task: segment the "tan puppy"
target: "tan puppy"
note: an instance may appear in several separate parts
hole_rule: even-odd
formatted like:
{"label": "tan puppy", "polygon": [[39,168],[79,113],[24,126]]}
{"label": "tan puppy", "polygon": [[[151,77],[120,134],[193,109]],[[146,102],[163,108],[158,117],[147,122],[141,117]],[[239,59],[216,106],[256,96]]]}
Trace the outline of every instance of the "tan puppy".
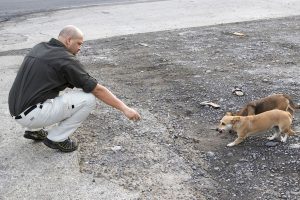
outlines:
{"label": "tan puppy", "polygon": [[259,114],[266,111],[270,110],[277,109],[290,112],[292,116],[294,113],[295,109],[300,109],[299,105],[294,104],[290,96],[283,94],[275,94],[264,98],[249,102],[246,106],[243,107],[240,111],[232,115],[241,116],[245,116]]}
{"label": "tan puppy", "polygon": [[238,137],[235,141],[228,144],[227,146],[233,146],[238,144],[242,142],[247,137],[254,134],[259,133],[265,132],[273,128],[273,127],[277,127],[276,131],[273,136],[269,137],[269,141],[279,137],[282,132],[285,136],[280,138],[282,142],[286,142],[288,136],[293,135],[295,131],[291,130],[292,118],[291,114],[288,112],[276,109],[274,110],[267,111],[257,115],[247,116],[236,116],[226,115],[221,119],[220,124],[217,129],[221,133],[225,131],[233,130],[237,133]]}

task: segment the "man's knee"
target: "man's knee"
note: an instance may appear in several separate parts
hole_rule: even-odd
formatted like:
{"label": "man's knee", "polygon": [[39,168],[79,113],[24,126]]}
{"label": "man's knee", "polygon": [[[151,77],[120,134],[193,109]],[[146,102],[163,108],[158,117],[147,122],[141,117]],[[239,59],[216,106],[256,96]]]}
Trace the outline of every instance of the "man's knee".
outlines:
{"label": "man's knee", "polygon": [[86,93],[86,98],[85,102],[86,100],[86,105],[90,107],[92,109],[94,109],[96,105],[96,97],[91,93]]}

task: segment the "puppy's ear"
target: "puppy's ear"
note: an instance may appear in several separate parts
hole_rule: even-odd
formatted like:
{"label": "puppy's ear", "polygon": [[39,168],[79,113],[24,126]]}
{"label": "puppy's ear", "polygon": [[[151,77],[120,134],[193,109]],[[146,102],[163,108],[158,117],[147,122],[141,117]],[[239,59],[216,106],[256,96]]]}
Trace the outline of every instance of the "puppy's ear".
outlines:
{"label": "puppy's ear", "polygon": [[233,113],[231,112],[226,112],[226,114],[224,115],[229,116],[233,116]]}
{"label": "puppy's ear", "polygon": [[240,121],[240,117],[236,116],[232,118],[231,123],[234,124],[239,121]]}

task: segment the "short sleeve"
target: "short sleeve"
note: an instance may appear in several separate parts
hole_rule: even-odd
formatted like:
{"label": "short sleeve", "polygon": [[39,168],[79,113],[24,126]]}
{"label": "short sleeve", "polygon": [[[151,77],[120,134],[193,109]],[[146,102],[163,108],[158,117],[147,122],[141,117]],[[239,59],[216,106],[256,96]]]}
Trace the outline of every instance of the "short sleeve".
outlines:
{"label": "short sleeve", "polygon": [[96,86],[98,82],[97,81],[95,78],[89,75],[84,68],[84,67],[78,60],[74,59],[72,59],[68,64],[62,67],[62,71],[68,83],[74,86],[74,87],[83,89],[84,92],[90,93]]}

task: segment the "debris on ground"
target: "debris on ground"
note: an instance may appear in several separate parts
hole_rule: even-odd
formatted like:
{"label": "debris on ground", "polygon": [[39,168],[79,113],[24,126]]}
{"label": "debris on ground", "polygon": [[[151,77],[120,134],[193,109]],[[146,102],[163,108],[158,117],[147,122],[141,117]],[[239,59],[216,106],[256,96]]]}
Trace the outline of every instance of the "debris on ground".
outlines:
{"label": "debris on ground", "polygon": [[232,93],[238,96],[244,96],[244,92],[241,90],[243,89],[241,89],[237,87],[233,89]]}
{"label": "debris on ground", "polygon": [[233,35],[240,36],[245,36],[245,34],[240,32],[233,32]]}
{"label": "debris on ground", "polygon": [[209,101],[204,101],[200,103],[200,105],[205,106],[210,106],[217,109],[220,108],[220,105],[214,103]]}

